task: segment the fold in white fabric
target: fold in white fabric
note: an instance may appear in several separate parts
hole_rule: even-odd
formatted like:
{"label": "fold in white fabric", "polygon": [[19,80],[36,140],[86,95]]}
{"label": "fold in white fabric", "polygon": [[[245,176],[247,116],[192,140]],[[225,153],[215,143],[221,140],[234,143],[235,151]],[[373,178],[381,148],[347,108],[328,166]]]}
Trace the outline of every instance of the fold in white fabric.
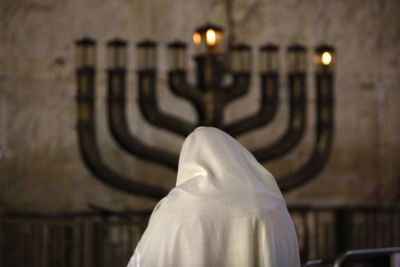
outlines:
{"label": "fold in white fabric", "polygon": [[295,229],[284,200],[273,176],[241,145],[234,139],[219,129],[208,127],[199,127],[186,138],[181,151],[176,186],[158,203],[153,212],[148,225],[127,267],[237,267],[256,266],[279,267],[300,267],[298,244]]}

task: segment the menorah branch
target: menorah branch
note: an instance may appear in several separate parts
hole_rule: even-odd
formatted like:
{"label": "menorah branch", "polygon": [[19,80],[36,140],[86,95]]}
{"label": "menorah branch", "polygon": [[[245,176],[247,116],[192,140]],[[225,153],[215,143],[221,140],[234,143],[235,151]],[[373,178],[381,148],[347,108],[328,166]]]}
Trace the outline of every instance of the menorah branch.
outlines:
{"label": "menorah branch", "polygon": [[188,100],[192,104],[196,111],[197,115],[197,121],[196,126],[200,125],[200,121],[204,121],[204,109],[205,109],[202,95],[197,89],[188,83],[187,78],[187,74],[185,70],[174,70],[168,72],[168,82],[169,88],[175,95]]}
{"label": "menorah branch", "polygon": [[78,116],[78,137],[81,154],[86,164],[91,171],[98,179],[116,189],[132,194],[141,195],[152,198],[159,199],[166,195],[167,190],[157,186],[152,186],[144,183],[135,178],[129,178],[115,172],[105,164],[97,148],[96,142],[95,125],[95,70],[92,68],[82,68],[77,70],[78,92],[77,100]]}
{"label": "menorah branch", "polygon": [[326,71],[321,71],[316,74],[317,99],[316,100],[316,139],[314,145],[313,151],[308,161],[301,167],[297,170],[281,177],[278,178],[278,183],[282,191],[287,191],[299,186],[307,182],[318,174],[322,170],[329,158],[330,152],[332,148],[333,139],[334,109],[333,105],[334,101],[333,92],[333,74]]}
{"label": "menorah branch", "polygon": [[134,155],[146,160],[154,161],[172,169],[177,170],[178,156],[163,150],[148,146],[144,144],[130,132],[126,112],[126,105],[125,101],[126,97],[125,81],[126,77],[126,70],[118,68],[114,69],[108,71],[108,121],[111,132],[118,144],[124,149]]}
{"label": "menorah branch", "polygon": [[289,74],[289,96],[288,100],[289,104],[289,114],[288,125],[283,135],[278,140],[267,146],[256,150],[252,152],[259,161],[263,162],[277,158],[287,153],[297,145],[301,140],[306,128],[306,95],[305,74],[301,72],[297,73],[293,73]]}
{"label": "menorah branch", "polygon": [[232,84],[231,84],[227,87],[221,89],[224,91],[223,96],[223,103],[226,105],[232,101],[243,96],[249,92],[250,86],[250,80],[251,76],[249,72],[236,72],[232,74],[232,80],[233,78]]}
{"label": "menorah branch", "polygon": [[235,137],[239,135],[250,131],[263,126],[269,123],[274,117],[276,113],[278,106],[278,74],[275,72],[268,73],[261,74],[261,84],[260,88],[261,94],[259,108],[258,112],[256,114],[248,116],[225,126],[223,129],[231,135]]}
{"label": "menorah branch", "polygon": [[152,70],[144,70],[139,72],[139,105],[142,112],[147,121],[148,121],[154,125],[168,130],[180,135],[186,136],[195,129],[195,125],[177,117],[167,114],[161,111],[158,106],[158,101],[156,93],[156,72]]}

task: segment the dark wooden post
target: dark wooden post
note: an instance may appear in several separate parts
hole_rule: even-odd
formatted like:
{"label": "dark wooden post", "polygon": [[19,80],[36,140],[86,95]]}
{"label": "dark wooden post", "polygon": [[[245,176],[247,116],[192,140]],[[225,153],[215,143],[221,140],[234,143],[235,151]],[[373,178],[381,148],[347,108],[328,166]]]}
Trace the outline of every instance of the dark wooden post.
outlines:
{"label": "dark wooden post", "polygon": [[351,212],[348,208],[342,207],[343,208],[339,208],[334,211],[335,221],[335,227],[336,245],[335,250],[336,248],[335,254],[338,254],[351,248],[352,234],[352,227]]}

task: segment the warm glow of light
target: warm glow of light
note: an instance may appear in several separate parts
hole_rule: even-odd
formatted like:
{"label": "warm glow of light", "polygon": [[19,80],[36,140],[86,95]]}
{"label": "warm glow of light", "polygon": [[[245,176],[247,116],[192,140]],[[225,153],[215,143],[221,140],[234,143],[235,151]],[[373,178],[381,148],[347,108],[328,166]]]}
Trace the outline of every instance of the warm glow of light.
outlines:
{"label": "warm glow of light", "polygon": [[323,65],[327,65],[331,64],[332,60],[332,55],[328,52],[326,51],[322,53],[321,58],[321,62]]}
{"label": "warm glow of light", "polygon": [[199,32],[195,32],[193,35],[193,41],[196,46],[199,46],[201,42],[201,34]]}
{"label": "warm glow of light", "polygon": [[216,44],[217,38],[216,32],[212,29],[208,29],[206,33],[206,39],[207,45],[212,46],[214,46]]}

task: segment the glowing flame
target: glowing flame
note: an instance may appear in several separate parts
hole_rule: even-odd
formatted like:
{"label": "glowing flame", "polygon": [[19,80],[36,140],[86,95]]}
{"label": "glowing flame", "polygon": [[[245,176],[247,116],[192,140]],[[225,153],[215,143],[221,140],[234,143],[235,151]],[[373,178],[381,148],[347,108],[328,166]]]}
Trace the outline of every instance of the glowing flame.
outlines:
{"label": "glowing flame", "polygon": [[323,65],[327,65],[331,64],[332,60],[332,56],[328,51],[327,53],[326,51],[322,53],[321,58],[321,62]]}
{"label": "glowing flame", "polygon": [[212,46],[214,46],[216,43],[217,39],[216,32],[212,29],[208,29],[206,33],[206,39],[207,45]]}
{"label": "glowing flame", "polygon": [[201,42],[201,34],[199,32],[195,32],[193,35],[193,41],[196,46],[199,46]]}

